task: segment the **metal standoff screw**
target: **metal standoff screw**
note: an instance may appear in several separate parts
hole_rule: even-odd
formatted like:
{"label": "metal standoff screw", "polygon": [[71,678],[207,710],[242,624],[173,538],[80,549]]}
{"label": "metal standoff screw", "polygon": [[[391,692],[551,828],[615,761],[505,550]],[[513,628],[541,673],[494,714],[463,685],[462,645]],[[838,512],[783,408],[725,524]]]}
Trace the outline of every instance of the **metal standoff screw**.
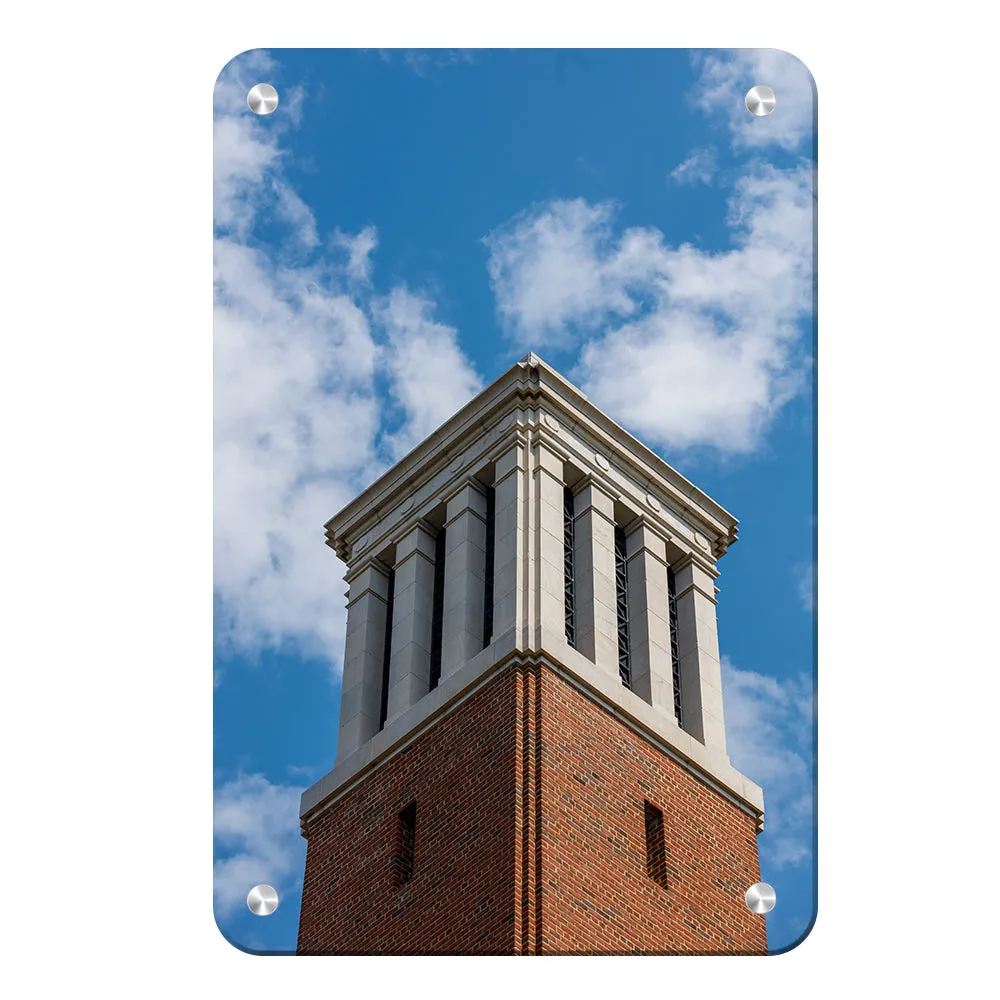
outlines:
{"label": "metal standoff screw", "polygon": [[746,904],[751,911],[758,914],[765,914],[775,907],[776,895],[774,888],[766,883],[758,882],[748,888],[745,894]]}
{"label": "metal standoff screw", "polygon": [[759,117],[768,115],[774,110],[776,103],[775,93],[771,88],[765,85],[756,85],[749,90],[745,99],[747,110],[752,114]]}
{"label": "metal standoff screw", "polygon": [[264,82],[251,87],[247,97],[248,106],[256,115],[266,115],[271,113],[278,107],[278,94],[274,87]]}
{"label": "metal standoff screw", "polygon": [[260,884],[252,888],[247,897],[247,904],[249,908],[255,915],[262,916],[269,915],[274,912],[278,905],[278,895],[274,888],[265,884]]}

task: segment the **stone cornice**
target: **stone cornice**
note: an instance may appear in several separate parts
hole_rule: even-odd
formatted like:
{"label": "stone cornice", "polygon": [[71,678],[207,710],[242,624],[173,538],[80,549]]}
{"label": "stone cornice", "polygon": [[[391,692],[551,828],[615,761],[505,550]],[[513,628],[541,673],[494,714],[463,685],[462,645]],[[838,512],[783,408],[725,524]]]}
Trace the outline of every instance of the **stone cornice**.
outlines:
{"label": "stone cornice", "polygon": [[650,505],[661,503],[681,518],[706,527],[717,540],[709,546],[716,558],[737,538],[737,520],[660,458],[594,406],[583,393],[535,355],[529,354],[495,381],[325,524],[327,543],[347,562],[350,546],[431,479],[454,468],[456,478],[468,475],[461,458],[471,447],[480,447],[484,454],[494,455],[500,448],[500,440],[509,436],[525,440],[524,409],[539,409],[548,416],[537,420],[538,433],[565,455],[568,451],[559,441],[559,424],[613,456],[616,467],[650,493]]}

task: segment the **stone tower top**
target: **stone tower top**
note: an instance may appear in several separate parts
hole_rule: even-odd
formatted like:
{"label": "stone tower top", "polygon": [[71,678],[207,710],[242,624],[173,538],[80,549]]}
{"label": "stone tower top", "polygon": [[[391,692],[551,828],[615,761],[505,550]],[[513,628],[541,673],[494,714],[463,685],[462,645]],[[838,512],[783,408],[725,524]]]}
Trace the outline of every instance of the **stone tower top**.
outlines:
{"label": "stone tower top", "polygon": [[542,662],[643,736],[763,825],[762,790],[732,768],[726,750],[716,618],[716,562],[738,537],[735,518],[592,404],[583,393],[531,352],[459,411],[326,524],[327,542],[347,565],[348,619],[336,768],[302,795],[303,825],[513,662]]}
{"label": "stone tower top", "polygon": [[733,516],[587,400],[587,396],[534,353],[529,353],[468,403],[360,495],[326,523],[327,542],[345,562],[374,543],[388,518],[412,511],[424,497],[431,498],[451,480],[459,480],[476,460],[497,451],[497,445],[528,426],[523,414],[537,409],[540,432],[554,442],[561,441],[583,468],[591,467],[593,474],[617,482],[630,499],[666,527],[686,537],[693,547],[719,558],[737,538],[739,524]]}

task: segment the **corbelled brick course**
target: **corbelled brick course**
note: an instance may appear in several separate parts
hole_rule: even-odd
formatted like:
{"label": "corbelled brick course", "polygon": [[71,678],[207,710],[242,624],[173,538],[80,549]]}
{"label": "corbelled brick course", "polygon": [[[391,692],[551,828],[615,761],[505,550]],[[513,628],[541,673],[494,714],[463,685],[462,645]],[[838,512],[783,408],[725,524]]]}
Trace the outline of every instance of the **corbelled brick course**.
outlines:
{"label": "corbelled brick course", "polygon": [[[754,820],[547,666],[513,663],[323,810],[306,819],[308,842],[298,948],[303,954],[765,953],[765,921],[745,907],[744,891],[759,878]],[[662,810],[664,817],[666,888],[647,875],[645,801]],[[398,886],[399,813],[416,801],[416,834],[412,877]]]}

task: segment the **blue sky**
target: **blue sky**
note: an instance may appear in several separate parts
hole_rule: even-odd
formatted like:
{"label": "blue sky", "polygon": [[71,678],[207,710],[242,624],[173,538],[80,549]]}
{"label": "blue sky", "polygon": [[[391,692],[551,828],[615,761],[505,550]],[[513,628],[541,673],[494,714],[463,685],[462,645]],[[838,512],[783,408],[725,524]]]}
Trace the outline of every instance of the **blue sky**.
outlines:
{"label": "blue sky", "polygon": [[[215,91],[215,909],[222,932],[246,949],[294,950],[305,843],[298,835],[297,796],[335,761],[343,625],[343,567],[323,542],[323,521],[530,348],[578,384],[604,409],[741,520],[741,539],[721,561],[719,620],[729,749],[733,764],[764,787],[767,814],[760,845],[762,877],[777,888],[778,904],[767,920],[771,949],[792,945],[808,927],[814,910],[814,493],[813,300],[814,105],[811,79],[798,60],[775,51],[309,51],[247,52],[225,67]],[[260,119],[245,108],[250,85],[273,82],[282,97],[277,113]],[[763,81],[779,94],[774,115],[753,119],[741,104],[747,88]],[[282,903],[266,920],[250,914],[243,900],[258,881],[276,886]]]}

